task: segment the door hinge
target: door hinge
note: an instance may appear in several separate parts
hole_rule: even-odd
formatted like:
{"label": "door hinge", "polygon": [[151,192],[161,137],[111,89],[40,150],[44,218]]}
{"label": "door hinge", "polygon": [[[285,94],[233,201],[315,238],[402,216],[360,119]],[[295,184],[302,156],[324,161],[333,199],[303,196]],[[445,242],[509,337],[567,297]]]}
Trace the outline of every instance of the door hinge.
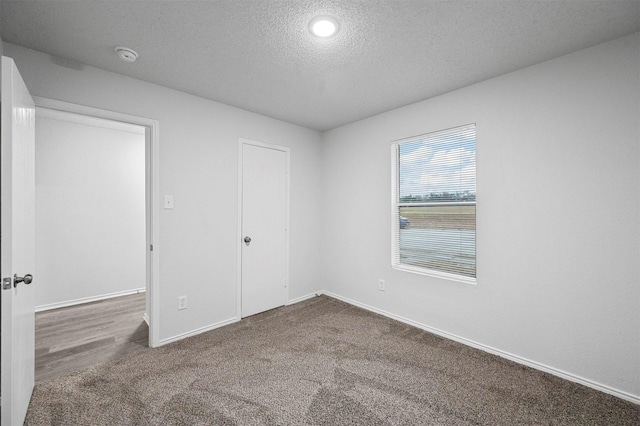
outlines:
{"label": "door hinge", "polygon": [[12,287],[12,278],[10,277],[6,278],[3,278],[2,281],[2,289],[4,290],[11,289]]}
{"label": "door hinge", "polygon": [[151,243],[150,247],[150,251],[153,251],[153,246]]}

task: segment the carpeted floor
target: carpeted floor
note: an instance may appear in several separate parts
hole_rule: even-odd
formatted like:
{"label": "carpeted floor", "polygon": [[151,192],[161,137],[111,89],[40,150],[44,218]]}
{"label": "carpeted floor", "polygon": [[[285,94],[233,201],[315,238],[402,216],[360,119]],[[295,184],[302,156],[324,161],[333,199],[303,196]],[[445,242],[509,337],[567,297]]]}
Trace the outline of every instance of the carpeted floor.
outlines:
{"label": "carpeted floor", "polygon": [[640,406],[619,399],[442,338],[321,295],[300,303],[254,316],[235,324],[155,349],[146,349],[74,374],[36,386],[26,421],[30,425],[416,425],[640,425]]}

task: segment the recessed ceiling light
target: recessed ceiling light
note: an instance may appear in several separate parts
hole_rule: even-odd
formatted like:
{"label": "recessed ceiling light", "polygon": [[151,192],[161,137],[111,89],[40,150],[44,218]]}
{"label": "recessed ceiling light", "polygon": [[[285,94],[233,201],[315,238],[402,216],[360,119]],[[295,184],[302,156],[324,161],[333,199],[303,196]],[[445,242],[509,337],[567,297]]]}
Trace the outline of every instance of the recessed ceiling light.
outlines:
{"label": "recessed ceiling light", "polygon": [[334,18],[326,16],[318,16],[310,21],[309,26],[309,31],[316,36],[324,38],[330,37],[334,35],[338,32],[339,28],[339,24]]}
{"label": "recessed ceiling light", "polygon": [[115,50],[118,54],[119,58],[126,62],[135,62],[138,57],[139,57],[138,53],[133,50],[133,49],[127,47],[123,47],[119,46],[121,47],[116,47]]}

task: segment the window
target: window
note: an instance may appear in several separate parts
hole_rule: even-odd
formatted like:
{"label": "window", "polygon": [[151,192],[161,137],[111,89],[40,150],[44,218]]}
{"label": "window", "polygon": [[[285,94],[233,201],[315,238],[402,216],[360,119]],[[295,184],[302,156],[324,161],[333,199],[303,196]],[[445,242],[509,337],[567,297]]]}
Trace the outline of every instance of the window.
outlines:
{"label": "window", "polygon": [[394,268],[443,277],[475,284],[476,270],[476,137],[475,124],[464,126],[406,139],[392,145],[393,190],[392,199],[392,264]]}

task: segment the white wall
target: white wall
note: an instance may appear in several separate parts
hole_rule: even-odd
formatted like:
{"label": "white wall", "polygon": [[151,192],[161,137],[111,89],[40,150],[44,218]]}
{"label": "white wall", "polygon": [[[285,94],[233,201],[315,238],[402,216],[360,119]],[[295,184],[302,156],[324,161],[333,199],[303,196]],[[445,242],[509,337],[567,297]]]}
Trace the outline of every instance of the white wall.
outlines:
{"label": "white wall", "polygon": [[[290,274],[290,299],[297,298],[318,291],[319,225],[319,178],[320,136],[318,132],[117,74],[52,57],[43,53],[4,43],[4,54],[14,59],[31,93],[34,95],[160,120],[160,192],[175,196],[175,209],[160,211],[160,293],[160,340],[166,340],[236,318],[237,222],[238,218],[237,155],[239,137],[286,146],[291,149]],[[177,296],[188,295],[188,309],[177,311]]]}
{"label": "white wall", "polygon": [[[550,368],[628,396],[640,403],[640,84],[639,33],[396,110],[327,132],[323,138],[323,244],[322,283],[334,294]],[[390,141],[473,122],[477,123],[477,287],[395,270],[390,267]],[[377,291],[378,278],[386,279],[386,292]]]}
{"label": "white wall", "polygon": [[50,308],[145,288],[145,141],[144,128],[38,108],[36,123],[36,273],[39,288],[36,294],[36,309]]}

